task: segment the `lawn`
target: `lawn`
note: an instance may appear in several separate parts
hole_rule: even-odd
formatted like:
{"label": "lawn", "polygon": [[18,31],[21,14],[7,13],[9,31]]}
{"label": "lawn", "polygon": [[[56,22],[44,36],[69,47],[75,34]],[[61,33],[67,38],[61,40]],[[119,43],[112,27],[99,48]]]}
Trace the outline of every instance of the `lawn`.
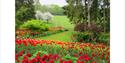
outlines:
{"label": "lawn", "polygon": [[73,31],[65,31],[67,32],[63,32],[52,35],[43,37],[37,38],[38,39],[51,40],[59,40],[65,42],[71,42],[72,40],[71,41],[71,36]]}
{"label": "lawn", "polygon": [[74,25],[70,23],[68,18],[66,17],[68,16],[54,16],[52,20],[51,22],[50,20],[50,25],[53,26],[60,26],[64,27],[64,28],[69,30],[73,30],[74,26]]}
{"label": "lawn", "polygon": [[52,21],[49,22],[50,26],[55,26],[53,27],[60,26],[65,27],[63,28],[70,30],[68,31],[59,33],[52,35],[38,38],[36,39],[40,39],[51,40],[58,40],[66,42],[71,42],[71,40],[72,42],[71,37],[74,27],[74,25],[70,23],[68,18],[65,16],[54,16],[52,20]]}

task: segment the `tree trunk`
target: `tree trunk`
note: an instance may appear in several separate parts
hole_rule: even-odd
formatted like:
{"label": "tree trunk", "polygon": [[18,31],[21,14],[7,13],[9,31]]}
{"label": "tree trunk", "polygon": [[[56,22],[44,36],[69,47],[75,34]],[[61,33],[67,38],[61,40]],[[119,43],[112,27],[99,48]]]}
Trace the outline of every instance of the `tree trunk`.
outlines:
{"label": "tree trunk", "polygon": [[104,32],[106,32],[106,25],[105,14],[105,7],[104,9]]}
{"label": "tree trunk", "polygon": [[104,23],[103,21],[104,25],[104,32],[106,32],[106,20],[105,9],[105,3],[103,6],[104,10],[103,8],[104,11],[103,13],[104,13],[103,15],[104,19]]}
{"label": "tree trunk", "polygon": [[87,9],[88,13],[88,24],[89,28],[91,26],[90,19],[91,21],[90,13],[90,9],[92,4],[94,0],[88,0],[88,11]]}
{"label": "tree trunk", "polygon": [[90,27],[91,26],[90,21],[90,7],[88,7],[88,27]]}

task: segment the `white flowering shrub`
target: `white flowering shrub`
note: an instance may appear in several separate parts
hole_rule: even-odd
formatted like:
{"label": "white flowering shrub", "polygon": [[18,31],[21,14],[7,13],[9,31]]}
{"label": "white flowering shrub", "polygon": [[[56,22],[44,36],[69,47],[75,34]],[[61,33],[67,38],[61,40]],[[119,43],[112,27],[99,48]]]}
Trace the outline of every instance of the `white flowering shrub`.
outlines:
{"label": "white flowering shrub", "polygon": [[43,17],[43,13],[39,12],[41,11],[36,11],[36,12],[35,16],[37,20],[43,20],[42,15]]}
{"label": "white flowering shrub", "polygon": [[49,12],[41,13],[43,12],[37,11],[36,12],[35,16],[37,20],[43,20],[48,21],[52,20],[53,15]]}
{"label": "white flowering shrub", "polygon": [[47,12],[43,14],[43,20],[50,21],[51,20],[53,16],[50,12]]}

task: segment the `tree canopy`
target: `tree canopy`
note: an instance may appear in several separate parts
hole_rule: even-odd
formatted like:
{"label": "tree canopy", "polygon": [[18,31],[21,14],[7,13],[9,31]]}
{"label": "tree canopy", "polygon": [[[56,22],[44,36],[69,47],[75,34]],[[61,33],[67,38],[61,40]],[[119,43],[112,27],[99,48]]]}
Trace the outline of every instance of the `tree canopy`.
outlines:
{"label": "tree canopy", "polygon": [[54,15],[64,15],[64,9],[63,8],[59,6],[54,4],[48,5],[43,5],[38,1],[40,0],[37,0],[36,4],[35,5],[35,10],[38,11],[38,10],[44,13],[45,12],[49,12]]}
{"label": "tree canopy", "polygon": [[94,23],[104,27],[104,31],[109,31],[110,26],[109,28],[110,20],[110,5],[109,0],[66,0],[68,4],[69,5],[64,6],[63,8],[65,9],[65,13],[68,17],[70,19],[71,23],[77,24],[80,23],[84,23],[88,25],[88,27],[91,27],[92,24],[90,23]]}
{"label": "tree canopy", "polygon": [[23,22],[28,20],[31,19],[35,18],[35,17],[34,4],[33,6],[34,2],[33,0],[17,0],[14,2],[16,2],[15,6],[16,4],[16,21],[20,21]]}

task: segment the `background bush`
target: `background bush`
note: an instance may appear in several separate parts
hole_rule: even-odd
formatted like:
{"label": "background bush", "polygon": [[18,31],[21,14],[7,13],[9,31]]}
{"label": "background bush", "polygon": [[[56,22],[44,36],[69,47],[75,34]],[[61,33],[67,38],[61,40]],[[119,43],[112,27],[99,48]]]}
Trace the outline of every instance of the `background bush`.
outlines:
{"label": "background bush", "polygon": [[42,31],[47,31],[49,27],[47,24],[47,23],[44,22],[39,20],[30,20],[26,22],[24,22],[24,24],[19,27],[21,28],[33,30],[35,31],[35,30],[39,31],[37,30]]}
{"label": "background bush", "polygon": [[87,31],[83,32],[75,32],[73,35],[74,40],[72,41],[79,42],[84,42],[97,43],[103,43],[107,45],[109,45],[110,41],[110,34],[108,33],[99,33]]}
{"label": "background bush", "polygon": [[17,29],[21,26],[19,25],[23,25],[21,24],[23,23],[18,20],[16,20],[16,21],[15,25],[16,24],[15,28]]}
{"label": "background bush", "polygon": [[85,31],[87,32],[78,32],[74,33],[75,41],[78,42],[89,42],[90,41],[93,34],[91,32]]}
{"label": "background bush", "polygon": [[15,13],[16,20],[21,21],[19,22],[24,22],[28,20],[36,18],[35,17],[35,12],[34,5],[34,1],[32,0],[15,0],[15,4],[16,8],[15,11],[16,9],[16,15]]}
{"label": "background bush", "polygon": [[103,28],[102,27],[97,25],[98,24],[93,23],[92,22],[90,27],[85,23],[80,23],[76,24],[76,25],[74,29],[76,31],[82,32],[86,31],[99,32],[103,32]]}
{"label": "background bush", "polygon": [[36,12],[35,16],[37,20],[43,20],[48,21],[52,20],[53,15],[49,12],[44,12],[44,13],[40,11],[36,11]]}
{"label": "background bush", "polygon": [[108,33],[102,33],[99,35],[98,42],[102,42],[107,45],[111,44],[110,43],[110,34]]}

